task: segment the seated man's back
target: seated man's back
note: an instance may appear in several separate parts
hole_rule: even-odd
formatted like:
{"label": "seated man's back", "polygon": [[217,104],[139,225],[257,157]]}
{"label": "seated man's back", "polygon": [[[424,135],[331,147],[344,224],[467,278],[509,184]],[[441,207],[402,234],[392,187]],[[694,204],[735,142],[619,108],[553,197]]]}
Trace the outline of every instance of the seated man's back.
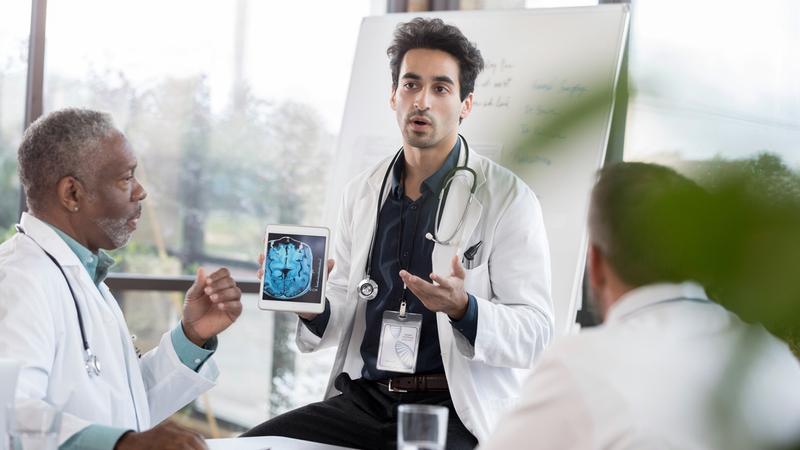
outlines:
{"label": "seated man's back", "polygon": [[[544,353],[525,386],[521,401],[488,440],[488,449],[743,449],[778,448],[800,444],[800,363],[785,344],[757,325],[750,325],[707,297],[703,287],[693,282],[697,265],[687,260],[685,248],[704,242],[701,234],[685,242],[675,242],[676,228],[691,233],[697,229],[697,218],[685,212],[706,207],[709,199],[698,186],[668,168],[638,163],[625,163],[603,170],[592,194],[589,222],[590,236],[588,268],[592,304],[605,323],[575,336],[563,337]],[[665,242],[680,248],[672,254],[659,250]],[[663,233],[651,232],[665,227],[646,228],[652,224],[671,224]]]}
{"label": "seated man's back", "polygon": [[[734,315],[715,303],[702,300],[705,296],[699,286],[687,283],[682,285],[654,285],[632,291],[623,303],[612,309],[603,326],[557,342],[540,363],[523,396],[524,400],[517,410],[518,416],[510,417],[490,448],[520,448],[520,436],[530,436],[533,448],[584,448],[679,449],[722,448],[759,448],[745,443],[750,439],[761,442],[797,436],[800,429],[800,367],[785,345],[758,327],[744,324]],[[734,365],[737,361],[748,365],[740,380],[725,375],[742,370]],[[667,300],[677,295],[696,299]],[[744,339],[753,347],[742,346]],[[747,424],[747,428],[730,424]]]}

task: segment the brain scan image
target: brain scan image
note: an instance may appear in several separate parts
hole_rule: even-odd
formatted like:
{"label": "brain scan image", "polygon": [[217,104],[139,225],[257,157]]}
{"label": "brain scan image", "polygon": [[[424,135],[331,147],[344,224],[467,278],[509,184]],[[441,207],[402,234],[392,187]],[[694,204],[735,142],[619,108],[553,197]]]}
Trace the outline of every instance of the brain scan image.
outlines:
{"label": "brain scan image", "polygon": [[265,263],[264,286],[264,293],[276,299],[287,300],[299,297],[308,292],[311,287],[313,256],[312,250],[306,243],[288,237],[268,241]]}

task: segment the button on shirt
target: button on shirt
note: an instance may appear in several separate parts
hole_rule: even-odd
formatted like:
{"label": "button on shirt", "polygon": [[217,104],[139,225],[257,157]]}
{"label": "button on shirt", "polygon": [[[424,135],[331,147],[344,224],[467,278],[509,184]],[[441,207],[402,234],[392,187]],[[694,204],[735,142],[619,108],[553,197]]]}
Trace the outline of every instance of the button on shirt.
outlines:
{"label": "button on shirt", "polygon": [[[440,169],[422,183],[420,197],[414,201],[405,196],[402,180],[405,161],[402,154],[393,168],[389,194],[381,209],[376,230],[370,276],[378,285],[378,296],[367,303],[365,312],[366,328],[360,351],[364,364],[361,377],[372,380],[386,379],[400,374],[378,370],[376,366],[382,320],[384,311],[399,311],[403,285],[398,273],[403,269],[429,282],[432,265],[433,242],[425,238],[425,234],[433,231],[438,203],[438,192],[449,171],[457,166],[460,149],[460,140],[458,140]],[[436,313],[429,311],[409,289],[405,291],[407,312],[422,314],[422,329],[415,373],[444,373],[436,321]],[[472,295],[468,295],[469,301],[466,315],[460,321],[451,321],[452,326],[460,332],[474,345],[477,326],[477,301]],[[311,321],[304,321],[310,330],[320,337],[324,331],[331,311],[327,301],[325,311]]]}

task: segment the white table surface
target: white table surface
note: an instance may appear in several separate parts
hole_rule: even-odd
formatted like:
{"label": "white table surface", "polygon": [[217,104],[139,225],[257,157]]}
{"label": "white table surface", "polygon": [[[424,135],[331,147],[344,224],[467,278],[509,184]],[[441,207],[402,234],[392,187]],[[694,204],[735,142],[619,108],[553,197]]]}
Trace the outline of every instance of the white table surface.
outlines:
{"label": "white table surface", "polygon": [[210,450],[316,450],[351,450],[344,447],[330,445],[294,439],[285,437],[271,436],[264,437],[256,437],[221,439],[210,439],[205,441]]}

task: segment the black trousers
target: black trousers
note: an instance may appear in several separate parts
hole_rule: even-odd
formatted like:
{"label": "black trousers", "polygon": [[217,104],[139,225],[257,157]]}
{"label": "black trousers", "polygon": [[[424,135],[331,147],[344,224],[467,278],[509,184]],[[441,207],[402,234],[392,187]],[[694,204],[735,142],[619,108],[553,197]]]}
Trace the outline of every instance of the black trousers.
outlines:
{"label": "black trousers", "polygon": [[341,394],[321,402],[314,403],[283,414],[261,424],[246,432],[241,436],[282,436],[347,447],[374,450],[382,449],[397,450],[397,407],[401,404],[427,404],[444,406],[449,409],[448,422],[447,449],[473,449],[477,444],[477,440],[463,425],[455,411],[449,392],[413,392],[403,393],[389,392],[386,387],[376,382],[362,379],[353,380],[346,374],[340,374],[334,382]]}

